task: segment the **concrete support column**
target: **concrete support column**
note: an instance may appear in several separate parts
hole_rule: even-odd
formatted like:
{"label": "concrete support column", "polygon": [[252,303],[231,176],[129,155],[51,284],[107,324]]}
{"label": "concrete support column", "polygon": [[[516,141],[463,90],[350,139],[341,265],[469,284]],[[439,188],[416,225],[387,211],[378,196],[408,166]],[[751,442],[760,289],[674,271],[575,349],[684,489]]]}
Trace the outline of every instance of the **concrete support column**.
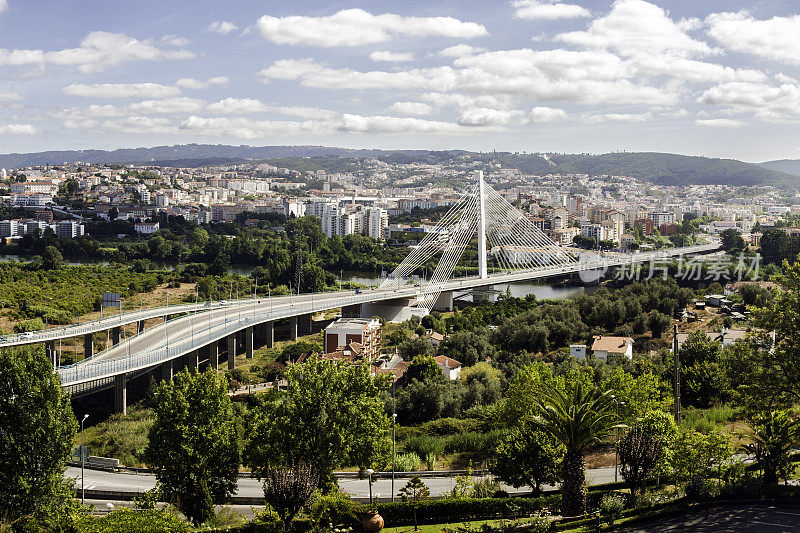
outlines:
{"label": "concrete support column", "polygon": [[85,334],[84,337],[84,358],[88,358],[93,356],[93,334]]}
{"label": "concrete support column", "polygon": [[140,333],[144,331],[145,329],[145,321],[143,320],[139,320],[141,321],[137,321],[137,333]]}
{"label": "concrete support column", "polygon": [[246,358],[250,359],[253,358],[254,344],[254,330],[253,326],[250,326],[245,329],[245,340],[246,354]]}
{"label": "concrete support column", "polygon": [[186,366],[190,372],[194,372],[198,371],[199,365],[199,350],[195,349],[184,356],[186,361]]}
{"label": "concrete support column", "polygon": [[46,354],[47,356],[51,362],[54,360],[56,351],[55,346],[55,341],[46,341],[45,344]]}
{"label": "concrete support column", "polygon": [[171,381],[173,376],[173,361],[169,360],[161,364],[161,379],[164,381]]}
{"label": "concrete support column", "polygon": [[437,299],[432,308],[433,310],[440,311],[453,311],[453,291],[442,291],[439,295]]}
{"label": "concrete support column", "polygon": [[355,305],[346,306],[342,307],[342,318],[362,318],[362,304],[353,304]]}
{"label": "concrete support column", "polygon": [[312,331],[313,319],[313,314],[309,313],[309,314],[300,315],[299,320],[298,331],[299,335],[308,335],[314,332]]}
{"label": "concrete support column", "polygon": [[127,377],[125,373],[115,376],[114,386],[115,410],[116,413],[125,415],[127,410]]}
{"label": "concrete support column", "polygon": [[111,329],[111,340],[112,346],[114,346],[120,343],[121,337],[121,328],[122,327],[118,326]]}
{"label": "concrete support column", "polygon": [[209,363],[211,367],[215,370],[217,370],[219,365],[219,345],[218,341],[213,341],[209,346]]}
{"label": "concrete support column", "polygon": [[289,334],[289,338],[293,341],[297,339],[298,333],[298,320],[297,316],[290,317]]}
{"label": "concrete support column", "polygon": [[270,321],[264,324],[264,329],[265,337],[264,335],[265,346],[268,348],[272,348],[274,345],[274,321]]}
{"label": "concrete support column", "polygon": [[228,365],[228,369],[235,369],[236,345],[236,334],[230,334],[227,338],[227,349]]}

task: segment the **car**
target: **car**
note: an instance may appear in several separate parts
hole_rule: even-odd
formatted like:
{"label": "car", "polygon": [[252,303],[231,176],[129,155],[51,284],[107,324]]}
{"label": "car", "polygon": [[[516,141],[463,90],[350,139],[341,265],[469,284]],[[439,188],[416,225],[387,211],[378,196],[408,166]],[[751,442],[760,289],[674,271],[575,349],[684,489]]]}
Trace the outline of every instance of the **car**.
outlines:
{"label": "car", "polygon": [[0,342],[7,342],[8,340],[9,339],[5,336],[0,336]]}
{"label": "car", "polygon": [[23,339],[31,338],[35,335],[31,332],[25,332],[20,335]]}

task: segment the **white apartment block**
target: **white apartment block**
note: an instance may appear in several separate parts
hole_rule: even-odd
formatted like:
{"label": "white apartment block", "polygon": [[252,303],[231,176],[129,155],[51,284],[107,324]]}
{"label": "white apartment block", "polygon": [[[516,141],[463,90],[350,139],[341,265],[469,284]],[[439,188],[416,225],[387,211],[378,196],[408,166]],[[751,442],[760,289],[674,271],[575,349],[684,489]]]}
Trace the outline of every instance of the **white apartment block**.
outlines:
{"label": "white apartment block", "polygon": [[58,238],[73,238],[84,235],[84,226],[77,222],[73,221],[60,221],[56,226],[56,234]]}
{"label": "white apartment block", "polygon": [[383,239],[385,236],[385,232],[388,225],[388,213],[385,209],[378,207],[367,208],[365,219],[366,234],[373,239]]}

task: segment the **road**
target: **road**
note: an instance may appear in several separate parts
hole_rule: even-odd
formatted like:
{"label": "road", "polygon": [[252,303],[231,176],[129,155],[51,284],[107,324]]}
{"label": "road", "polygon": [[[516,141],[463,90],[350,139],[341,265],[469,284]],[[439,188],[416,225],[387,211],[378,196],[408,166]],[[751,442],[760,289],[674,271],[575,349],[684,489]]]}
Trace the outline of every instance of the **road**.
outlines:
{"label": "road", "polygon": [[621,533],[760,533],[800,532],[800,509],[796,506],[787,506],[758,504],[717,507],[711,508],[657,521],[637,527],[620,530]]}
{"label": "road", "polygon": [[[143,492],[155,487],[155,477],[151,474],[122,472],[118,473],[91,469],[85,469],[85,486],[87,490],[93,490],[129,492]],[[354,498],[369,498],[369,480],[347,479],[339,479],[339,486]],[[239,478],[237,496],[259,498],[263,496],[261,484],[257,479],[247,478]],[[432,496],[440,496],[448,492],[454,487],[455,477],[436,477],[423,480],[430,489]],[[590,485],[614,482],[614,467],[609,467],[587,470],[587,481]],[[373,481],[373,497],[378,497],[382,500],[391,499],[391,479],[380,478]],[[75,479],[75,488],[81,488],[80,467],[68,467],[65,476]],[[411,478],[406,475],[395,479],[395,493]],[[526,488],[517,489],[508,486],[503,487],[510,493],[526,493]]]}

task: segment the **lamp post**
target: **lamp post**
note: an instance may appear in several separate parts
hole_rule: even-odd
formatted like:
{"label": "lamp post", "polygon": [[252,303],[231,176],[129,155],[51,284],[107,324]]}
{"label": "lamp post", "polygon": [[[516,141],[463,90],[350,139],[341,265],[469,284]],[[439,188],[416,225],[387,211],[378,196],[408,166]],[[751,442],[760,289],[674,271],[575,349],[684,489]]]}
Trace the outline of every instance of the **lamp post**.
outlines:
{"label": "lamp post", "polygon": [[372,475],[374,474],[374,470],[370,468],[366,470],[366,472],[368,476],[369,488],[369,501],[371,507],[372,505]]}
{"label": "lamp post", "polygon": [[85,504],[85,484],[84,469],[85,461],[84,428],[84,424],[89,415],[86,413],[81,421],[81,496],[82,504]]}
{"label": "lamp post", "polygon": [[[615,430],[615,484],[618,480],[618,464],[619,456],[618,452],[619,436],[619,426]],[[613,394],[611,397],[615,404],[615,408],[617,419],[619,419],[619,407],[625,405],[625,402],[617,402],[616,398]]]}
{"label": "lamp post", "polygon": [[[395,476],[396,445],[395,431],[395,427],[397,414],[393,412],[392,419],[392,467],[391,490],[391,501],[394,502],[395,494],[394,488]],[[394,405],[394,399],[393,402]]]}

